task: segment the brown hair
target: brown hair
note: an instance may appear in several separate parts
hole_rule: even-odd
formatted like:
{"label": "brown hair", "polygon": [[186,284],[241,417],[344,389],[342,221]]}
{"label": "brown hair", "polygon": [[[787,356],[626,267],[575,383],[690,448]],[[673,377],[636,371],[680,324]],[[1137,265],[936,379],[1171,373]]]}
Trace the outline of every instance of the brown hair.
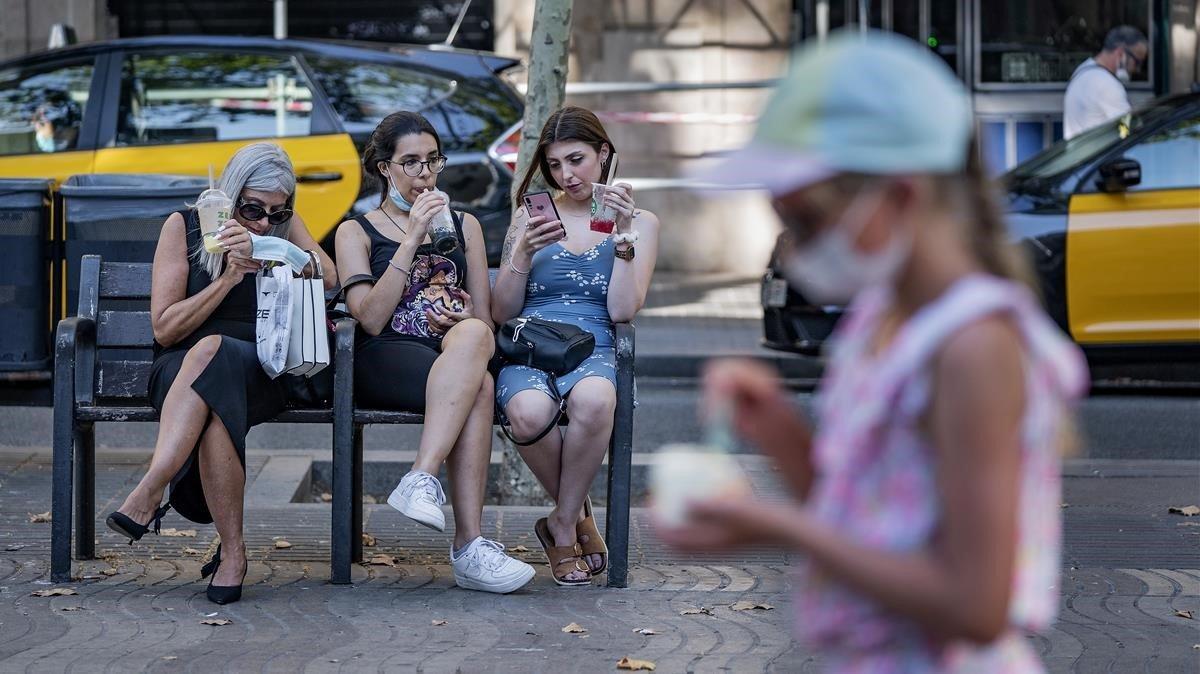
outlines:
{"label": "brown hair", "polygon": [[540,171],[543,180],[554,189],[562,189],[553,178],[547,157],[547,149],[553,143],[563,141],[580,141],[590,146],[599,153],[604,144],[609,146],[610,156],[602,168],[601,181],[607,180],[611,164],[611,158],[616,149],[600,121],[592,111],[578,106],[565,106],[550,115],[541,131],[535,153],[514,197],[514,207],[520,206],[522,196],[528,189],[533,180],[535,171]]}
{"label": "brown hair", "polygon": [[406,111],[397,111],[383,118],[373,131],[364,149],[362,163],[365,176],[369,178],[373,177],[378,182],[381,194],[381,205],[387,198],[390,186],[387,178],[378,169],[379,162],[390,160],[395,151],[396,144],[400,138],[409,135],[430,134],[435,140],[439,154],[442,154],[442,143],[436,130],[426,118],[418,113]]}

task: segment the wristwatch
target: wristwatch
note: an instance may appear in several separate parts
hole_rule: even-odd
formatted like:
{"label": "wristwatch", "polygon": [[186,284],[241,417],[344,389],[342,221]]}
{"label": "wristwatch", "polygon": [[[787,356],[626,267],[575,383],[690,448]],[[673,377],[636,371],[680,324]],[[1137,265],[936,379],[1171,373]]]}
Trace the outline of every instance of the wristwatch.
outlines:
{"label": "wristwatch", "polygon": [[633,260],[635,257],[635,247],[630,243],[626,248],[622,249],[619,245],[613,250],[616,257],[628,262]]}

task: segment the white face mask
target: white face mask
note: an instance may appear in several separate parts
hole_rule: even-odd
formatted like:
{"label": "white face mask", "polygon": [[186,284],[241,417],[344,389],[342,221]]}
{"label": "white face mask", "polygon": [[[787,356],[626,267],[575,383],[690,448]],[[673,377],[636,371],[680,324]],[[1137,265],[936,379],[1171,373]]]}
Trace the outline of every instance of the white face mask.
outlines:
{"label": "white face mask", "polygon": [[1132,80],[1131,75],[1127,68],[1127,56],[1122,55],[1119,62],[1117,70],[1115,74],[1120,81],[1127,84]]}
{"label": "white face mask", "polygon": [[832,228],[821,234],[811,243],[794,251],[785,262],[783,272],[788,281],[799,289],[805,298],[816,305],[846,304],[865,288],[891,282],[911,252],[912,236],[893,230],[886,246],[876,253],[863,253],[854,248],[854,241],[864,228],[873,208],[878,205],[881,192],[877,191],[864,197],[860,192]]}

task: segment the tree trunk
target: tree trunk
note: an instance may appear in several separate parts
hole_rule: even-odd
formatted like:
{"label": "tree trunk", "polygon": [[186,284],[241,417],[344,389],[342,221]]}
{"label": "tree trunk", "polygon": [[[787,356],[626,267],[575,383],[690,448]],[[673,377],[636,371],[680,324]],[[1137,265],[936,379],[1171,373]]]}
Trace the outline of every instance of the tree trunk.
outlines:
{"label": "tree trunk", "polygon": [[[572,0],[536,0],[531,39],[523,127],[515,179],[512,187],[514,199],[523,176],[533,157],[541,129],[551,114],[562,106],[565,96],[565,87],[567,80],[572,17]],[[544,185],[537,176],[537,184]]]}
{"label": "tree trunk", "polygon": [[[522,137],[520,141],[516,175],[512,185],[512,196],[516,199],[518,188],[535,152],[541,129],[551,114],[562,106],[565,97],[571,29],[572,0],[536,0],[531,39]],[[545,494],[511,442],[501,434],[503,457],[500,473],[500,502],[509,505],[534,505],[547,503]],[[511,225],[506,237],[501,264],[507,264],[516,233]],[[546,189],[539,174],[534,183],[538,189]]]}

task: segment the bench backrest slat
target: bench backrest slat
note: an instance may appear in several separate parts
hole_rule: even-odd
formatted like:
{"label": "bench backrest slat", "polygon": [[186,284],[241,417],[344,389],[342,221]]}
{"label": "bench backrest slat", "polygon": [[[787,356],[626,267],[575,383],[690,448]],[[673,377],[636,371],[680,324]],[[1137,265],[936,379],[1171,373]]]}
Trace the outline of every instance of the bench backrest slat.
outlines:
{"label": "bench backrest slat", "polygon": [[145,311],[119,311],[101,310],[98,317],[97,328],[97,343],[99,347],[133,347],[148,348],[153,346],[153,333],[150,320],[150,313]]}
{"label": "bench backrest slat", "polygon": [[148,263],[136,263],[104,262],[101,266],[99,284],[99,297],[103,299],[149,299],[151,286],[152,265]]}
{"label": "bench backrest slat", "polygon": [[98,366],[97,387],[97,394],[99,398],[144,398],[147,394],[147,389],[150,373],[150,361],[130,360],[101,360]]}

